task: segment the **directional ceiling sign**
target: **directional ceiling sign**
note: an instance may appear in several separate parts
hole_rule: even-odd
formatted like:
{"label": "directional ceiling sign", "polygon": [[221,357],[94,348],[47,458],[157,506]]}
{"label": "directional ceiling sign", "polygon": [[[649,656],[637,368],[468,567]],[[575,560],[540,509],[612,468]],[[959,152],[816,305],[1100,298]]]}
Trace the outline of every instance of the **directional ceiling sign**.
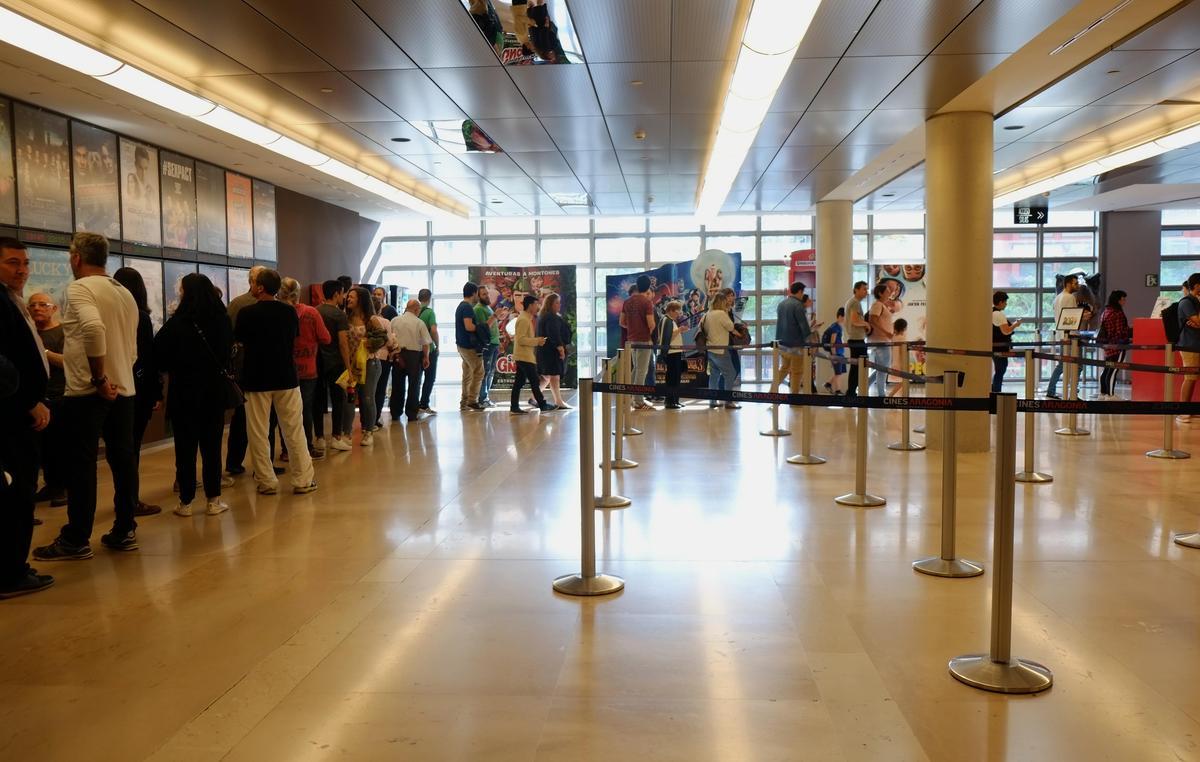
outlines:
{"label": "directional ceiling sign", "polygon": [[1048,200],[1044,195],[1014,203],[1014,223],[1020,225],[1029,224],[1044,225],[1048,223]]}

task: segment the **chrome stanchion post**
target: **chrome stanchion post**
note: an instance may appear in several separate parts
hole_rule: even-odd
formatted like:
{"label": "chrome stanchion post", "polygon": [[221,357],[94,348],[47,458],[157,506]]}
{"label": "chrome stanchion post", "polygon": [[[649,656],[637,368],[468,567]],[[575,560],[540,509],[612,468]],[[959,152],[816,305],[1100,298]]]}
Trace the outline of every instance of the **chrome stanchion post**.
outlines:
{"label": "chrome stanchion post", "polygon": [[[1024,469],[1015,475],[1015,480],[1024,483],[1048,483],[1053,481],[1052,475],[1037,471],[1035,465],[1036,412],[1028,411],[1024,415]],[[1036,385],[1041,363],[1033,357],[1033,349],[1025,349],[1025,400],[1032,400],[1036,399]]]}
{"label": "chrome stanchion post", "polygon": [[[1145,453],[1147,457],[1162,459],[1185,459],[1190,458],[1190,452],[1174,449],[1174,415],[1169,413],[1164,416],[1163,448]],[[1171,402],[1174,398],[1174,374],[1164,373],[1164,401]],[[1168,343],[1165,350],[1164,365],[1171,368],[1174,364],[1174,349],[1172,344]],[[1200,548],[1200,541],[1195,546],[1182,541],[1177,536],[1176,543]]]}
{"label": "chrome stanchion post", "polygon": [[[956,534],[956,488],[957,480],[956,411],[948,409],[943,412],[942,500],[941,535],[941,556],[920,559],[912,564],[916,571],[933,576],[955,578],[975,577],[984,573],[983,566],[975,562],[957,558],[955,554]],[[955,371],[946,371],[943,376],[943,396],[953,399],[956,395],[959,373]]]}
{"label": "chrome stanchion post", "polygon": [[990,650],[988,654],[976,654],[957,657],[949,661],[949,671],[956,679],[970,686],[990,691],[1011,694],[1035,693],[1052,687],[1053,678],[1050,669],[1039,663],[1011,657],[1013,565],[1015,514],[1015,484],[1009,476],[1015,469],[1016,399],[1014,394],[998,394],[997,399],[997,436],[995,478],[995,502],[992,614]]}
{"label": "chrome stanchion post", "polygon": [[[624,415],[619,426],[619,430],[623,436],[635,436],[643,434],[642,430],[636,428],[632,425],[633,415],[632,396],[627,395],[618,398],[619,403],[624,409]],[[637,350],[626,348],[619,364],[620,381],[624,384],[633,384],[633,352]],[[640,385],[645,379],[639,379],[636,383]]]}
{"label": "chrome stanchion post", "polygon": [[[857,412],[855,492],[836,497],[835,503],[853,507],[878,507],[886,504],[886,499],[866,493],[866,476],[868,408],[859,406]],[[868,384],[866,370],[866,358],[860,355],[856,360],[858,369],[859,397],[864,399],[868,398]]]}
{"label": "chrome stanchion post", "polygon": [[[803,405],[801,409],[801,454],[791,456],[786,459],[786,463],[798,465],[814,465],[826,463],[826,457],[811,455],[812,435],[813,431],[812,410],[811,405]],[[811,370],[810,349],[806,347],[802,350],[805,371],[802,381],[803,388],[809,388],[809,381]]]}
{"label": "chrome stanchion post", "polygon": [[[612,435],[615,439],[615,453],[610,467],[614,469],[625,469],[637,467],[638,463],[624,457],[625,422],[629,412],[627,405],[628,401],[628,395],[615,394],[616,413],[615,427]],[[619,382],[627,383],[624,371],[627,366],[629,350],[625,349],[619,349],[617,368]]]}
{"label": "chrome stanchion post", "polygon": [[596,573],[596,553],[594,493],[594,414],[593,381],[585,378],[580,380],[579,398],[580,456],[581,552],[581,570],[579,574],[564,575],[554,580],[552,589],[563,594],[581,596],[592,596],[614,593],[623,589],[625,583],[620,577]]}
{"label": "chrome stanchion post", "polygon": [[[906,405],[901,411],[901,441],[888,444],[888,449],[900,451],[918,451],[926,449],[924,445],[911,441],[910,430],[910,410]],[[902,359],[902,370],[908,371],[908,344],[903,342],[900,346],[900,355]],[[910,395],[910,382],[906,374],[901,379],[901,397],[907,399]]]}
{"label": "chrome stanchion post", "polygon": [[[772,346],[772,382],[771,389],[772,393],[778,393],[782,357],[778,341],[773,341]],[[791,431],[780,428],[779,419],[779,403],[771,405],[771,428],[759,433],[764,436],[775,437],[791,436]],[[803,393],[793,389],[789,390],[794,394]],[[792,382],[796,381],[793,377]]]}
{"label": "chrome stanchion post", "polygon": [[[1075,402],[1078,398],[1078,386],[1080,382],[1081,365],[1077,362],[1065,363],[1064,374],[1069,382],[1066,391],[1066,400]],[[1090,435],[1090,431],[1078,426],[1078,417],[1077,413],[1072,412],[1067,414],[1066,426],[1056,430],[1055,434],[1066,436],[1081,436]],[[1077,337],[1072,337],[1069,346],[1070,357],[1080,359],[1082,355]]]}
{"label": "chrome stanchion post", "polygon": [[[612,401],[612,396],[608,391],[601,393],[602,451],[602,495],[595,500],[595,507],[601,509],[615,509],[627,507],[631,504],[630,498],[612,494],[612,470],[613,466],[612,451]],[[602,360],[602,370],[601,377],[605,383],[609,383],[610,363],[607,358]]]}

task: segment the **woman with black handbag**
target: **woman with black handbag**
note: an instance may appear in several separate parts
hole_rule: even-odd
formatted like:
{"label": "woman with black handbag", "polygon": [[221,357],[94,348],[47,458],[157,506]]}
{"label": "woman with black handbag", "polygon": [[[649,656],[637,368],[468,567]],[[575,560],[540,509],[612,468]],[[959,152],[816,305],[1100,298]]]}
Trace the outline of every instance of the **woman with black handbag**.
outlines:
{"label": "woman with black handbag", "polygon": [[212,282],[205,275],[192,273],[181,281],[179,306],[154,339],[154,348],[160,371],[168,374],[167,416],[174,427],[176,474],[179,489],[179,503],[174,512],[183,517],[191,517],[196,490],[197,448],[202,460],[202,476],[208,515],[219,515],[230,508],[221,498],[222,438],[226,410],[237,404],[240,391],[228,375],[232,344],[232,328],[224,306]]}

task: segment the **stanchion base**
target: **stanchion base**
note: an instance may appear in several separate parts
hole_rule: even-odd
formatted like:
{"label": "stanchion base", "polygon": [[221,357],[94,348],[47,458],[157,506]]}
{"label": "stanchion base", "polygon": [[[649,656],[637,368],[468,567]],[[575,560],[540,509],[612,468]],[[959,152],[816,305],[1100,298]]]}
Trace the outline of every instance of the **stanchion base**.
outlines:
{"label": "stanchion base", "polygon": [[949,671],[954,678],[972,687],[984,690],[1008,694],[1030,694],[1046,690],[1052,686],[1053,678],[1051,670],[1043,665],[1032,661],[1014,658],[1006,662],[993,662],[987,654],[958,656],[949,662]]}
{"label": "stanchion base", "polygon": [[925,425],[919,425],[912,428],[913,433],[926,434],[926,429]]}
{"label": "stanchion base", "polygon": [[625,458],[620,458],[622,459],[612,461],[611,468],[616,469],[628,469],[638,467],[638,462]]}
{"label": "stanchion base", "polygon": [[580,574],[571,574],[556,578],[553,583],[553,589],[557,592],[568,595],[579,596],[594,596],[611,594],[621,591],[624,587],[624,580],[617,576],[605,574],[598,574],[593,577],[584,577]]}
{"label": "stanchion base", "polygon": [[1174,539],[1175,544],[1186,547],[1196,549],[1200,549],[1200,533],[1194,532],[1192,533],[1180,534],[1175,536]]}
{"label": "stanchion base", "polygon": [[909,441],[893,442],[887,446],[889,450],[902,451],[918,451],[925,450],[926,446],[921,444]]}
{"label": "stanchion base", "polygon": [[878,507],[886,504],[886,500],[881,497],[869,494],[852,494],[854,493],[840,496],[835,498],[835,503],[842,505],[853,507]]}
{"label": "stanchion base", "polygon": [[594,507],[598,509],[618,509],[627,507],[631,505],[631,499],[618,495],[611,495],[607,497],[599,496],[595,499]]}
{"label": "stanchion base", "polygon": [[799,454],[786,458],[786,463],[797,465],[814,465],[823,464],[827,462],[826,458],[819,456]]}
{"label": "stanchion base", "polygon": [[1091,434],[1090,430],[1077,427],[1064,427],[1054,431],[1055,434],[1065,436],[1085,436]]}
{"label": "stanchion base", "polygon": [[624,432],[624,436],[636,436],[641,435],[644,433],[642,430],[632,427],[627,427]]}
{"label": "stanchion base", "polygon": [[792,434],[791,430],[777,429],[771,429],[769,430],[761,431],[759,435],[771,437],[782,437],[791,436]]}
{"label": "stanchion base", "polygon": [[1049,474],[1035,471],[1022,471],[1015,474],[1015,481],[1023,483],[1032,483],[1036,484],[1045,483],[1049,483],[1053,481],[1053,476]]}
{"label": "stanchion base", "polygon": [[915,571],[932,576],[951,578],[965,578],[978,576],[984,574],[984,568],[980,564],[962,559],[944,559],[940,557],[931,557],[915,561],[912,565]]}
{"label": "stanchion base", "polygon": [[1161,459],[1186,459],[1190,458],[1190,453],[1178,450],[1157,449],[1146,453],[1146,457]]}

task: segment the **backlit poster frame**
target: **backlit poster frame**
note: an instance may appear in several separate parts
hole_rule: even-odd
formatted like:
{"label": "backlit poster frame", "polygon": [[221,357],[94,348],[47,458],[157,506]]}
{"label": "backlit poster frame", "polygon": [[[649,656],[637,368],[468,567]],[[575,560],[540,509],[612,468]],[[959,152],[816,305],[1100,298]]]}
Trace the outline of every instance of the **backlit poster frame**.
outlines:
{"label": "backlit poster frame", "polygon": [[252,178],[226,171],[226,189],[227,249],[229,258],[244,259],[254,259],[254,234],[252,204]]}
{"label": "backlit poster frame", "polygon": [[227,249],[225,169],[200,161],[195,161],[195,167],[197,222],[197,251],[226,256]]}
{"label": "backlit poster frame", "polygon": [[13,150],[14,140],[11,103],[9,99],[0,97],[0,224],[16,226],[17,222],[17,204],[16,181]]}
{"label": "backlit poster frame", "polygon": [[163,260],[126,257],[123,265],[138,271],[142,276],[147,293],[147,300],[151,315],[151,321],[156,333],[161,328],[165,320],[163,281]]}
{"label": "backlit poster frame", "polygon": [[163,265],[163,291],[164,319],[174,313],[179,301],[179,289],[180,283],[185,276],[197,272],[197,267],[195,263],[164,260]]}
{"label": "backlit poster frame", "polygon": [[47,293],[59,307],[61,317],[66,287],[73,281],[73,275],[69,262],[69,255],[67,250],[29,245],[27,249],[30,273],[23,292],[26,298],[36,293]]}
{"label": "backlit poster frame", "polygon": [[83,122],[71,120],[72,183],[75,231],[98,233],[115,240],[121,240],[120,193],[120,181],[118,161],[118,139],[116,134]]}
{"label": "backlit poster frame", "polygon": [[195,161],[185,156],[164,150],[160,153],[160,185],[162,204],[162,235],[163,247],[192,251],[197,249],[198,244],[195,169]]}
{"label": "backlit poster frame", "polygon": [[70,232],[73,226],[71,193],[68,118],[18,102],[14,104],[14,128],[16,139],[15,166],[17,189],[18,222],[22,227],[65,232]]}
{"label": "backlit poster frame", "polygon": [[220,265],[213,265],[201,263],[198,266],[199,273],[208,277],[215,287],[219,290],[223,302],[228,305],[230,298],[228,291],[228,268]]}
{"label": "backlit poster frame", "polygon": [[158,247],[162,246],[161,211],[159,185],[158,148],[120,136],[119,143],[121,182],[121,218],[124,241]]}
{"label": "backlit poster frame", "polygon": [[276,186],[257,180],[252,180],[253,205],[254,259],[277,262],[276,199]]}

